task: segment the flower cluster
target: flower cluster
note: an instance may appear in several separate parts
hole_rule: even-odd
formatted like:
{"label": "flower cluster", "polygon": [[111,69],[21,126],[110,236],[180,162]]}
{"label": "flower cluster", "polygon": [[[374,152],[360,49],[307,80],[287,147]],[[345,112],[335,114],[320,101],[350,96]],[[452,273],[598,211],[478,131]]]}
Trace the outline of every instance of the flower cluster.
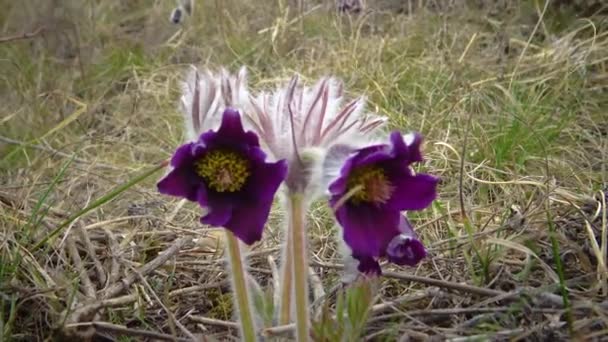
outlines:
{"label": "flower cluster", "polygon": [[[198,204],[208,212],[200,219],[203,224],[228,228],[247,245],[259,241],[276,192],[284,181],[288,190],[305,192],[309,189],[319,189],[329,196],[329,201],[342,228],[344,240],[359,263],[359,271],[370,274],[381,274],[377,259],[385,257],[399,265],[415,265],[427,254],[402,211],[425,209],[435,198],[438,178],[427,174],[416,174],[410,165],[423,161],[420,149],[422,138],[417,133],[404,136],[395,130],[385,142],[377,143],[379,130],[385,122],[384,118],[364,113],[364,98],[357,98],[341,106],[344,93],[342,84],[333,78],[323,78],[312,87],[303,86],[296,74],[285,87],[251,96],[247,89],[247,76],[244,68],[235,77],[222,70],[219,74],[193,69],[184,83],[181,103],[186,122],[189,142],[177,148],[171,161],[172,170],[157,184],[161,193],[185,198]],[[276,161],[270,163],[264,150]],[[251,129],[246,131],[243,124]]]}
{"label": "flower cluster", "polygon": [[[171,160],[171,170],[157,183],[160,193],[183,198],[198,203],[204,211],[200,223],[225,228],[244,243],[249,245],[261,240],[273,201],[283,184],[282,194],[291,200],[285,211],[296,229],[285,244],[294,267],[286,267],[285,278],[295,274],[295,296],[306,296],[306,285],[298,287],[298,280],[307,281],[298,271],[306,268],[304,235],[305,225],[297,216],[305,212],[307,204],[321,196],[326,197],[342,230],[343,241],[350,250],[350,256],[358,262],[358,272],[369,275],[381,275],[379,260],[383,258],[399,265],[416,266],[426,255],[426,251],[403,212],[427,208],[436,197],[437,177],[415,172],[411,165],[423,161],[421,150],[422,137],[416,133],[404,135],[394,130],[388,137],[383,133],[384,118],[364,112],[364,98],[358,98],[343,104],[344,92],[342,83],[332,78],[323,78],[311,87],[303,85],[298,76],[294,76],[286,86],[252,96],[248,91],[246,70],[242,69],[236,76],[226,72],[214,73],[193,68],[183,85],[182,107],[188,136],[187,142],[177,148]],[[306,310],[302,309],[297,321],[307,320]],[[286,302],[288,314],[290,288],[285,290]],[[298,331],[308,332],[306,325],[298,325]]]}

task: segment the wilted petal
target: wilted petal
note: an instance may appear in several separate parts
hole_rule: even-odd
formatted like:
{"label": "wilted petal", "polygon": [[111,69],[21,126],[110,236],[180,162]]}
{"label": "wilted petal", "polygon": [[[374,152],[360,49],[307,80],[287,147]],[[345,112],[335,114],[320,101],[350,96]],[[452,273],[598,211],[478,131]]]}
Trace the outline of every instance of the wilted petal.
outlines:
{"label": "wilted petal", "polygon": [[408,220],[402,216],[400,220],[400,224],[399,228],[402,233],[394,237],[390,242],[387,247],[386,253],[389,261],[399,265],[415,266],[427,255],[425,247],[420,240],[418,240]]}

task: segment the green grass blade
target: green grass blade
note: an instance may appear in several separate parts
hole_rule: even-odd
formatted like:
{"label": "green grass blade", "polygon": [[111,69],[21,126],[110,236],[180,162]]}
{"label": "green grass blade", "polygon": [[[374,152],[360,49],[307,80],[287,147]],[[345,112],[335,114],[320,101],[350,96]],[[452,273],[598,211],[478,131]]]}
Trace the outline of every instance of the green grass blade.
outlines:
{"label": "green grass blade", "polygon": [[113,190],[95,201],[91,204],[70,217],[51,232],[48,234],[32,247],[32,250],[37,250],[51,239],[58,235],[63,229],[80,217],[101,206],[112,200],[119,195],[133,186],[139,183],[163,168],[167,165],[167,162],[163,162],[140,175],[117,187]]}

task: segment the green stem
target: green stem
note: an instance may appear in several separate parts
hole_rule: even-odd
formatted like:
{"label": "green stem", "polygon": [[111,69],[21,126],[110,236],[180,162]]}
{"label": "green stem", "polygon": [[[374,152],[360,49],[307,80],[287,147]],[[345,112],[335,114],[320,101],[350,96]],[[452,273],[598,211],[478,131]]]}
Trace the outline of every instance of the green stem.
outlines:
{"label": "green stem", "polygon": [[295,289],[296,321],[296,331],[297,341],[303,342],[309,340],[308,293],[308,258],[306,244],[307,243],[304,222],[305,209],[302,194],[296,193],[290,194],[290,216],[292,225],[291,234],[291,238],[293,246],[293,274]]}
{"label": "green stem", "polygon": [[229,254],[229,261],[230,261],[237,307],[240,319],[243,341],[250,342],[256,341],[256,332],[251,311],[251,308],[246,280],[245,270],[244,269],[240,250],[239,241],[231,231],[226,230],[227,246]]}
{"label": "green stem", "polygon": [[280,325],[286,325],[290,323],[291,305],[291,296],[293,288],[292,276],[293,274],[293,242],[292,235],[293,227],[292,222],[290,222],[288,228],[286,239],[285,261],[283,263],[283,268],[281,294],[279,322]]}

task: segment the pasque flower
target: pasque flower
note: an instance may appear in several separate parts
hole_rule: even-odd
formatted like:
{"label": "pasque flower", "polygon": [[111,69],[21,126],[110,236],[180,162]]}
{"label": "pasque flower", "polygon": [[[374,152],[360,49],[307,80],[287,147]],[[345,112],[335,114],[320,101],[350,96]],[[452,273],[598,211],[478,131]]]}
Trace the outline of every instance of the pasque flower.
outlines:
{"label": "pasque flower", "polygon": [[185,198],[197,202],[202,207],[208,209],[207,214],[201,218],[201,222],[212,226],[223,227],[230,230],[246,244],[251,244],[261,239],[263,228],[268,217],[275,193],[287,175],[287,166],[285,161],[270,163],[266,161],[266,155],[261,149],[256,134],[243,128],[239,112],[227,108],[223,114],[221,124],[217,131],[211,130],[200,135],[197,141],[184,144],[177,149],[171,160],[172,169],[158,184],[158,188],[161,193]]}
{"label": "pasque flower", "polygon": [[329,186],[330,202],[334,208],[336,218],[342,227],[344,240],[352,252],[352,256],[359,261],[358,271],[370,274],[381,274],[378,258],[386,257],[392,262],[402,265],[416,265],[426,254],[425,249],[414,233],[412,227],[401,212],[407,210],[420,210],[426,208],[436,197],[436,188],[439,178],[426,174],[416,174],[411,167],[412,163],[423,161],[420,150],[421,136],[413,133],[405,138],[398,132],[392,132],[389,143],[368,146],[353,151],[344,146],[336,146],[334,153],[329,152],[328,157],[342,156],[344,161],[338,175]]}
{"label": "pasque flower", "polygon": [[251,244],[261,239],[263,230],[269,214],[275,194],[287,175],[287,162],[283,160],[270,162],[260,146],[257,134],[244,128],[239,111],[246,110],[249,98],[246,83],[246,72],[244,68],[234,77],[223,70],[219,75],[206,70],[201,72],[194,68],[182,86],[181,108],[185,118],[188,142],[177,148],[171,160],[172,169],[157,185],[159,192],[197,202],[205,211],[201,219],[202,224],[226,228],[226,249],[231,270],[235,304],[239,317],[242,340],[249,342],[256,341],[257,332],[248,285],[248,278],[239,240],[247,244]]}

